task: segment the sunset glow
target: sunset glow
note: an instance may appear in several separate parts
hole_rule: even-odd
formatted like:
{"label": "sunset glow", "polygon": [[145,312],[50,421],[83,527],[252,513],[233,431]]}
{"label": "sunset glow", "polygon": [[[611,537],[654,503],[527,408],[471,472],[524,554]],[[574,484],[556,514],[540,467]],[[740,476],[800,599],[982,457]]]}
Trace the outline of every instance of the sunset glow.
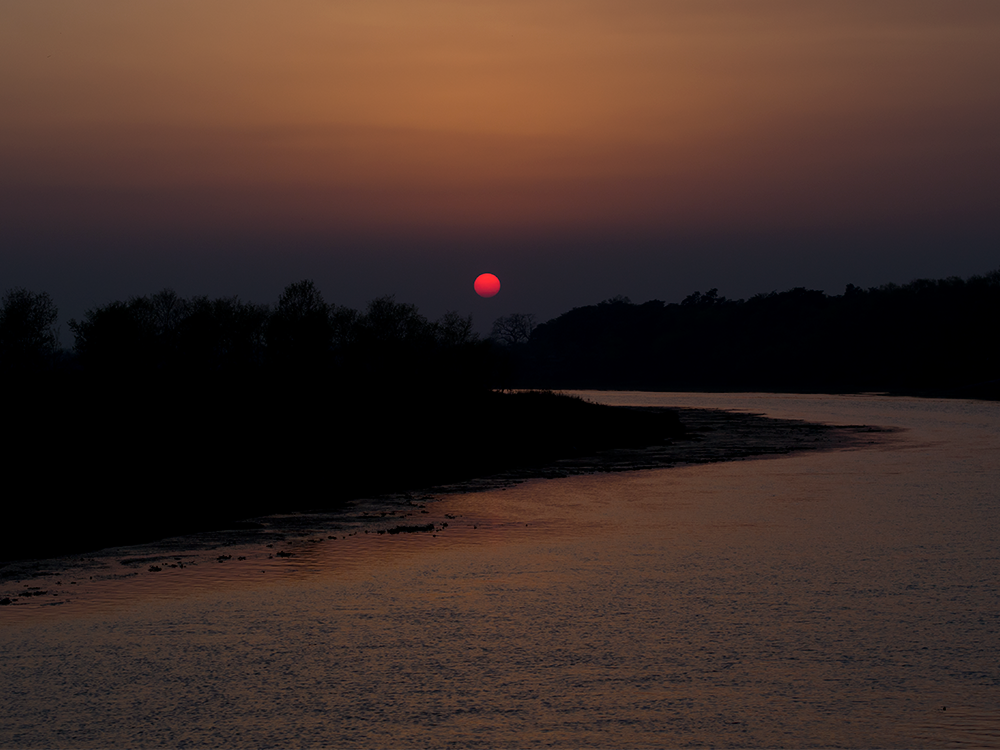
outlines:
{"label": "sunset glow", "polygon": [[465,3],[443,0],[426,3],[298,0],[292,8],[268,2],[144,5],[98,0],[84,7],[70,2],[7,4],[0,37],[4,189],[18,188],[26,202],[52,201],[52,191],[76,193],[90,205],[89,217],[113,222],[115,191],[143,191],[152,197],[139,211],[155,223],[163,201],[212,205],[211,224],[253,219],[318,225],[497,226],[773,224],[834,221],[865,222],[978,211],[995,197],[981,189],[990,177],[981,165],[997,158],[1000,107],[985,85],[1000,61],[995,44],[1000,13],[995,5],[964,3],[943,13],[912,4],[843,3],[802,6],[625,2]]}
{"label": "sunset glow", "polygon": [[[727,284],[717,269],[729,268],[734,283],[752,283],[746,269],[774,268],[755,253],[780,246],[786,276],[728,292],[745,294],[782,285],[867,283],[988,270],[982,261],[918,263],[924,257],[956,259],[955,233],[972,236],[981,256],[1000,232],[994,211],[1000,196],[1000,112],[994,73],[1000,69],[1000,4],[917,0],[766,3],[626,0],[511,0],[470,3],[453,0],[323,0],[136,3],[9,0],[0,12],[0,241],[0,271],[30,285],[70,259],[76,266],[47,287],[62,300],[137,293],[195,278],[232,281],[192,289],[268,297],[304,273],[355,305],[391,290],[440,312],[457,305],[462,278],[517,255],[539,285],[519,306],[547,315],[621,293],[645,299]],[[856,238],[880,250],[884,270],[905,257],[911,264],[897,274],[877,273]],[[95,280],[122,277],[121,291],[71,291],[89,272]],[[576,266],[581,238],[612,251]],[[935,244],[921,256],[912,248],[912,237]],[[247,284],[233,281],[233,267],[248,268]],[[581,278],[570,284],[563,271],[569,261]],[[264,270],[245,265],[249,245]],[[724,248],[709,263],[705,243]],[[386,280],[383,268],[398,268],[398,279]],[[847,273],[845,252],[861,272]],[[441,265],[421,276],[429,257]],[[753,247],[731,250],[733,238]]]}

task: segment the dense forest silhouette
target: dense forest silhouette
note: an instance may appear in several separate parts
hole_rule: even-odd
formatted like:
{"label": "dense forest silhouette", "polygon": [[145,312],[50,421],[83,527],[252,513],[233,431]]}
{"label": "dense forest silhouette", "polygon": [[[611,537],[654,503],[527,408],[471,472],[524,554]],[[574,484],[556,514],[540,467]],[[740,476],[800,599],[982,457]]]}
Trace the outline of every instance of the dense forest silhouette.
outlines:
{"label": "dense forest silhouette", "polygon": [[654,300],[637,305],[622,297],[575,309],[534,328],[528,338],[510,347],[509,384],[515,386],[610,389],[847,392],[883,391],[924,395],[1000,398],[1000,347],[996,346],[1000,306],[1000,271],[965,279],[923,280],[864,289],[849,284],[840,296],[802,288],[734,300],[719,296],[717,290],[693,293],[678,304]]}
{"label": "dense forest silhouette", "polygon": [[49,294],[10,289],[0,303],[0,373],[7,381],[46,382],[53,387],[85,382],[89,388],[145,389],[158,378],[173,389],[210,382],[236,387],[247,379],[317,381],[329,388],[370,389],[384,387],[427,393],[479,392],[495,388],[644,388],[695,390],[888,391],[980,396],[994,394],[1000,366],[994,331],[1000,316],[1000,270],[966,279],[923,280],[863,289],[849,284],[841,296],[800,288],[731,301],[714,290],[693,293],[677,304],[654,300],[636,305],[623,296],[575,309],[538,326],[530,313],[498,317],[487,340],[475,335],[472,318],[450,312],[431,322],[414,307],[388,296],[373,300],[363,312],[327,303],[311,280],[288,285],[273,307],[232,298],[183,298],[170,290],[98,306],[68,324],[75,344],[70,351],[59,349],[55,328],[58,312]]}
{"label": "dense forest silhouette", "polygon": [[97,306],[69,324],[75,347],[62,350],[55,332],[58,311],[49,294],[10,289],[0,302],[0,374],[5,396],[5,536],[1,556],[7,559],[86,549],[220,526],[263,513],[335,507],[349,498],[447,483],[608,448],[650,445],[681,436],[677,415],[606,407],[544,392],[510,393],[510,389],[590,388],[683,390],[886,391],[997,398],[1000,360],[995,331],[1000,315],[1000,270],[987,275],[861,289],[850,285],[837,297],[801,288],[736,300],[697,291],[679,303],[632,303],[623,297],[576,309],[538,326],[531,314],[512,314],[495,320],[490,338],[476,336],[472,319],[450,312],[431,322],[412,305],[381,296],[360,311],[328,303],[311,280],[290,284],[272,306],[225,298],[183,298],[170,290]]}

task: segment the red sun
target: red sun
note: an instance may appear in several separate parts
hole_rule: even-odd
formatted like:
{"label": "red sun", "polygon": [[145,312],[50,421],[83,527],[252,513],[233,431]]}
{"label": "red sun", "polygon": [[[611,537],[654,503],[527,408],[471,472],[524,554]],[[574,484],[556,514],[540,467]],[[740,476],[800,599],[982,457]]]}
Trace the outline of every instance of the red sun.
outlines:
{"label": "red sun", "polygon": [[474,284],[474,288],[477,294],[482,297],[487,298],[495,296],[499,291],[501,286],[498,277],[490,273],[485,273],[478,276]]}

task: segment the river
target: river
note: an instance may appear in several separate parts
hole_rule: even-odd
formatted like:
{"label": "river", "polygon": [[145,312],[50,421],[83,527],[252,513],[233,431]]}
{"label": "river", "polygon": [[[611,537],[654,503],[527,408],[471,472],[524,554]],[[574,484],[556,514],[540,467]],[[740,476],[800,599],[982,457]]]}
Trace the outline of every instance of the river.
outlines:
{"label": "river", "polygon": [[732,462],[530,481],[486,491],[407,499],[401,525],[434,522],[434,533],[365,533],[363,524],[292,541],[282,537],[218,549],[149,546],[80,557],[47,578],[25,583],[24,604],[0,607],[0,746],[7,747],[893,747],[1000,747],[1000,403],[854,396],[592,392],[581,395],[608,403],[730,409],[833,424],[863,424],[900,428],[861,448]]}

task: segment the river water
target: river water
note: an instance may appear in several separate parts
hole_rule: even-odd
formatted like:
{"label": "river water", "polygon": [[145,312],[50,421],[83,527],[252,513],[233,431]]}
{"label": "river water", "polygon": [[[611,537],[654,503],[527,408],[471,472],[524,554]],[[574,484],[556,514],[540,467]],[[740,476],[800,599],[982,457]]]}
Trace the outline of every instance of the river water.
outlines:
{"label": "river water", "polygon": [[720,408],[837,424],[864,424],[901,428],[865,447],[756,460],[531,481],[482,492],[407,500],[407,524],[435,522],[433,533],[376,534],[346,527],[339,533],[209,549],[120,549],[77,560],[49,579],[17,584],[43,594],[0,608],[0,747],[690,747],[1000,747],[1000,404],[865,396],[608,393],[583,394],[607,403]]}

